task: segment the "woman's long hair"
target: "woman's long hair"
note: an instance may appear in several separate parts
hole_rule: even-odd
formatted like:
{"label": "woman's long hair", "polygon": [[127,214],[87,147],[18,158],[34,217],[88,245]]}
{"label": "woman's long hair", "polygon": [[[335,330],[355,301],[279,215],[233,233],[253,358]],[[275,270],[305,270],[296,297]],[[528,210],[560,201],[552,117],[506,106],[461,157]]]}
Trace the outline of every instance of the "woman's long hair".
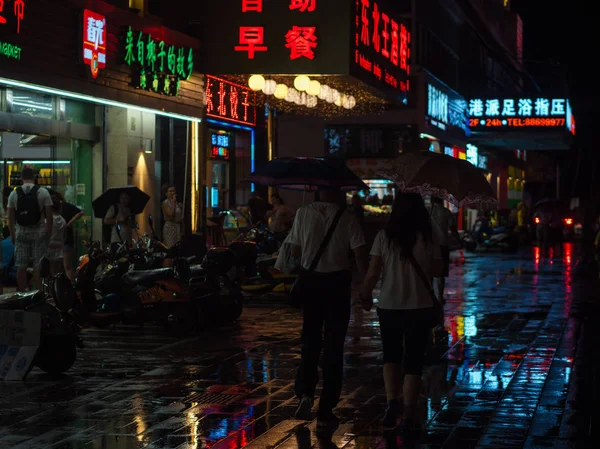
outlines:
{"label": "woman's long hair", "polygon": [[395,245],[400,251],[402,257],[407,257],[412,253],[413,249],[417,242],[418,235],[421,234],[426,243],[432,241],[432,228],[430,216],[426,208],[423,200],[420,194],[414,193],[398,193],[395,198],[392,211],[391,216],[386,229],[386,235],[391,245]]}

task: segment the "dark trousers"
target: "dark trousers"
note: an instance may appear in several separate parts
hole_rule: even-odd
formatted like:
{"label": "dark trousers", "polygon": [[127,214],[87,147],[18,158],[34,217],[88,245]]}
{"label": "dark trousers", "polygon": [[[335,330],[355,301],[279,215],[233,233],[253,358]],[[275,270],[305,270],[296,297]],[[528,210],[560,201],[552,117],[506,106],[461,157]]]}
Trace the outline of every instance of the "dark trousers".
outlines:
{"label": "dark trousers", "polygon": [[319,416],[327,416],[338,403],[342,389],[343,369],[344,343],[348,328],[351,310],[351,284],[352,276],[349,271],[342,271],[327,275],[311,281],[311,286],[306,291],[306,296],[303,301],[303,318],[301,363],[296,377],[295,392],[299,398],[305,395],[313,397],[318,380],[318,364],[321,352],[323,349],[323,385],[319,408]]}

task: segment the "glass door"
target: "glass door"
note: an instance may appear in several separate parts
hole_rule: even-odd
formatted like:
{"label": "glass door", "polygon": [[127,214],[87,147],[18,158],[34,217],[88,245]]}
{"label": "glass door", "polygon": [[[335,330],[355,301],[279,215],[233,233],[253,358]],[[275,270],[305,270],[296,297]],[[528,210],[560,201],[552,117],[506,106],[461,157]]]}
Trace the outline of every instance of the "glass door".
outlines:
{"label": "glass door", "polygon": [[220,210],[229,209],[229,163],[220,161],[212,161],[212,182],[210,194],[210,203],[213,210],[213,215],[217,215]]}

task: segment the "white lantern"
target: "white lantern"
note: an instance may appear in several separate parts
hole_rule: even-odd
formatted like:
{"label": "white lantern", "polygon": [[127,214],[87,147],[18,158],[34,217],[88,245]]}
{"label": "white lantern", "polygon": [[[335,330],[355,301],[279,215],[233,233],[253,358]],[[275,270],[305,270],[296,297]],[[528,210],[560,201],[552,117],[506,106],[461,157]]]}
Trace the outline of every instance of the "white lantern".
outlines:
{"label": "white lantern", "polygon": [[277,84],[275,89],[274,96],[278,99],[285,99],[287,95],[288,91],[288,89],[287,85],[283,84]]}
{"label": "white lantern", "polygon": [[335,104],[336,106],[341,107],[346,103],[346,95],[344,94],[340,94],[338,98],[336,99]]}
{"label": "white lantern", "polygon": [[315,80],[311,80],[309,84],[309,86],[307,92],[310,95],[315,96],[319,95],[321,89],[321,85],[319,81]]}
{"label": "white lantern", "polygon": [[266,95],[273,95],[275,92],[277,85],[276,81],[271,79],[267,80],[266,81],[263,90]]}
{"label": "white lantern", "polygon": [[304,75],[300,75],[295,78],[294,82],[294,86],[296,90],[303,92],[307,91],[309,87],[310,83],[310,79],[308,76]]}
{"label": "white lantern", "polygon": [[299,96],[298,104],[301,105],[306,106],[307,104],[307,99],[308,95],[304,92],[301,92]]}
{"label": "white lantern", "polygon": [[354,97],[350,95],[350,96],[347,97],[347,108],[350,109],[354,108],[356,105],[356,101],[355,97]]}
{"label": "white lantern", "polygon": [[327,98],[331,89],[330,88],[328,85],[321,85],[320,87],[320,91],[318,95],[319,99],[326,101]]}
{"label": "white lantern", "polygon": [[308,96],[306,106],[309,108],[313,108],[317,106],[318,101],[316,96]]}
{"label": "white lantern", "polygon": [[294,88],[288,88],[287,94],[285,100],[289,102],[295,102],[297,97],[298,91]]}
{"label": "white lantern", "polygon": [[337,104],[340,99],[341,95],[340,92],[335,89],[332,90],[331,99],[331,103]]}
{"label": "white lantern", "polygon": [[262,75],[252,75],[249,79],[248,84],[250,88],[254,91],[259,91],[264,89],[266,81]]}

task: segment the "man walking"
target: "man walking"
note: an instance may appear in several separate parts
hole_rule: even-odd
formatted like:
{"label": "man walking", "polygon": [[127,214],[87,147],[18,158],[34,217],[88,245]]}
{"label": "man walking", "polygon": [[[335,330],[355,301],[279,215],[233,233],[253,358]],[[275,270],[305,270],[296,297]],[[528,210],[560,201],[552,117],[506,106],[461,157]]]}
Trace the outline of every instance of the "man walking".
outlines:
{"label": "man walking", "polygon": [[320,201],[299,209],[287,241],[292,247],[292,256],[301,258],[301,266],[307,271],[313,264],[329,230],[333,229],[330,239],[313,269],[316,276],[312,278],[302,296],[303,316],[301,363],[296,378],[295,392],[300,401],[296,414],[297,419],[310,419],[318,377],[318,362],[323,348],[323,387],[317,417],[317,431],[322,432],[332,432],[340,424],[333,411],[339,400],[342,388],[344,343],[351,313],[351,287],[352,279],[350,253],[352,249],[362,279],[366,272],[368,262],[365,241],[360,225],[355,215],[346,210],[344,192],[326,190],[320,192]]}
{"label": "man walking", "polygon": [[433,230],[439,239],[442,258],[444,265],[443,276],[437,279],[437,285],[439,298],[443,305],[445,302],[444,294],[446,278],[449,274],[450,258],[450,254],[448,238],[449,230],[454,238],[460,241],[460,237],[458,233],[454,217],[450,210],[444,207],[443,200],[437,197],[431,197],[431,218]]}
{"label": "man walking", "polygon": [[15,246],[15,263],[18,267],[17,274],[18,289],[22,292],[27,291],[27,270],[30,260],[33,259],[34,281],[36,289],[40,287],[39,264],[40,259],[46,255],[53,222],[52,201],[50,195],[47,190],[34,184],[34,173],[32,169],[25,167],[21,173],[22,184],[9,194],[7,211],[11,238]]}

